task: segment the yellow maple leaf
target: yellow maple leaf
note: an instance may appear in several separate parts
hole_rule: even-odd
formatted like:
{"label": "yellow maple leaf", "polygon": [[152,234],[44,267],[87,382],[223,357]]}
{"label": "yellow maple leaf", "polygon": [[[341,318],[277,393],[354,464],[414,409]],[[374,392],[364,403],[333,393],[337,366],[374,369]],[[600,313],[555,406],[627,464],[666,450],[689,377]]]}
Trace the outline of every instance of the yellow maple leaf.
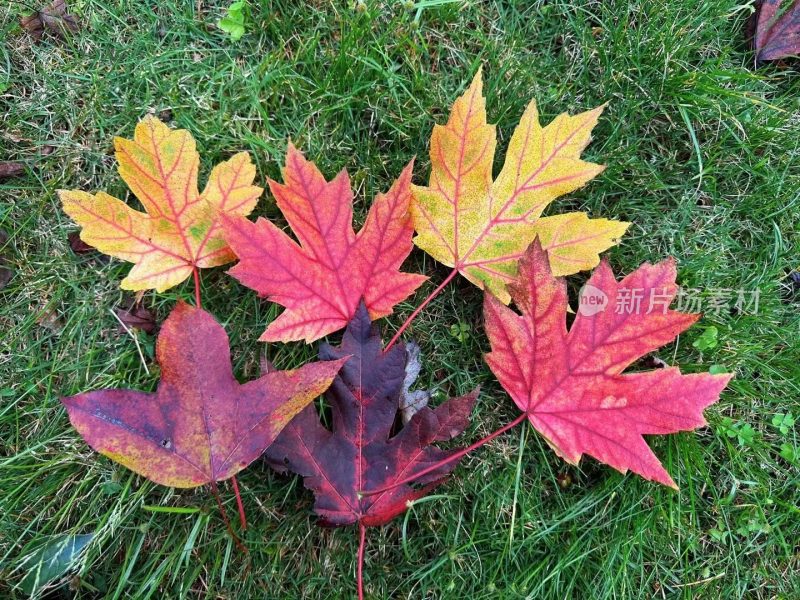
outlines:
{"label": "yellow maple leaf", "polygon": [[411,212],[417,234],[414,243],[437,260],[456,269],[477,286],[489,290],[506,304],[511,300],[504,286],[516,276],[518,260],[537,235],[548,254],[553,273],[559,277],[595,267],[600,262],[598,254],[616,243],[630,224],[606,219],[592,219],[580,212],[541,217],[543,211],[556,197],[578,189],[602,171],[604,166],[582,161],[579,156],[591,139],[591,134],[603,107],[572,116],[562,113],[545,127],[541,127],[535,101],[530,102],[511,139],[503,168],[496,179],[491,178],[496,141],[495,125],[487,125],[480,70],[465,94],[455,101],[447,125],[435,125],[431,139],[430,155],[432,166],[429,187],[412,186]]}
{"label": "yellow maple leaf", "polygon": [[114,138],[120,175],[142,204],[146,212],[134,210],[122,201],[102,192],[93,195],[82,191],[58,190],[64,210],[82,228],[80,238],[104,253],[136,264],[121,283],[123,289],[134,290],[155,289],[160,292],[176,285],[191,275],[194,269],[218,266],[236,259],[223,238],[219,217],[221,213],[245,216],[252,211],[263,189],[253,185],[256,171],[247,152],[241,152],[214,167],[202,195],[198,190],[199,157],[194,139],[187,130],[173,130],[154,117],[146,117],[136,126],[133,140]]}

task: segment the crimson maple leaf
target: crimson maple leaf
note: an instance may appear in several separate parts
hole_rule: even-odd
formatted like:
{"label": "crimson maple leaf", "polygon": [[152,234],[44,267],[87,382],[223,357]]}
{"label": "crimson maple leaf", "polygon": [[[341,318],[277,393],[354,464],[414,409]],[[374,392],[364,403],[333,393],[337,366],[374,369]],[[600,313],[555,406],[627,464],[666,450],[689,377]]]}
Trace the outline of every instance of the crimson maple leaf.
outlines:
{"label": "crimson maple leaf", "polygon": [[180,302],[164,323],[158,339],[156,351],[162,374],[158,390],[152,393],[121,389],[98,390],[61,399],[73,425],[92,448],[158,484],[186,488],[231,478],[258,457],[291,419],[328,388],[342,362],[315,362],[291,371],[275,371],[241,385],[233,376],[227,334],[209,313]]}
{"label": "crimson maple leaf", "polygon": [[[490,294],[485,296],[484,315],[492,350],[485,359],[506,391],[559,456],[574,465],[586,453],[624,473],[630,470],[648,479],[676,488],[675,483],[645,442],[642,434],[666,434],[705,426],[702,410],[716,401],[732,375],[682,374],[678,368],[623,374],[624,370],[640,357],[671,341],[701,316],[667,309],[677,292],[675,263],[672,259],[653,265],[646,263],[618,283],[605,260],[597,267],[582,292],[581,305],[568,333],[566,325],[567,293],[564,279],[553,277],[547,257],[536,239],[520,262],[518,282],[509,286],[511,297],[522,313],[521,317]],[[618,300],[638,299],[642,303],[623,301],[615,305]]]}
{"label": "crimson maple leaf", "polygon": [[393,434],[403,390],[408,353],[404,344],[400,342],[384,353],[379,329],[371,322],[363,301],[348,326],[340,346],[321,345],[319,355],[322,361],[339,360],[349,356],[325,396],[331,407],[333,416],[332,431],[323,426],[314,406],[309,406],[290,422],[264,455],[277,471],[290,470],[304,477],[305,486],[313,491],[316,498],[315,511],[325,526],[343,526],[358,522],[366,526],[380,526],[408,509],[408,502],[423,496],[440,482],[458,463],[453,461],[418,481],[426,485],[416,489],[406,485],[378,495],[360,497],[359,491],[389,485],[423,465],[443,459],[452,453],[434,446],[432,442],[448,440],[460,434],[468,424],[469,416],[477,396],[477,390],[465,396],[449,399],[434,409],[422,407],[401,430]]}
{"label": "crimson maple leaf", "polygon": [[317,168],[290,144],[283,173],[285,185],[269,180],[270,189],[299,244],[273,224],[262,218],[253,223],[243,217],[224,216],[226,240],[241,261],[228,272],[242,283],[288,309],[270,324],[260,339],[266,341],[316,340],[345,326],[355,313],[360,300],[364,299],[370,316],[374,319],[390,314],[394,305],[408,297],[426,278],[422,275],[399,272],[400,266],[411,251],[413,229],[409,214],[411,163],[407,166],[387,194],[379,194],[370,210],[363,227],[357,235],[352,228],[352,191],[347,173],[343,170],[329,183]]}

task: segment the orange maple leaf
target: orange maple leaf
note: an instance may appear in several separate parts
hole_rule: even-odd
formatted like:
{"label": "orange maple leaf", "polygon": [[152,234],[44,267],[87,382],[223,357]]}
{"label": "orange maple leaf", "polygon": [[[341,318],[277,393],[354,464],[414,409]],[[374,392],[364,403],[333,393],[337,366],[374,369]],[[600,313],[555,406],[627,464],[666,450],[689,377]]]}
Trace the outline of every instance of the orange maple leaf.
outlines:
{"label": "orange maple leaf", "polygon": [[220,214],[247,215],[252,211],[263,189],[253,185],[255,169],[247,152],[238,153],[212,170],[202,195],[198,190],[199,158],[192,135],[187,130],[172,130],[155,117],[146,117],[136,127],[133,141],[116,137],[115,146],[120,175],[143,205],[146,212],[134,210],[122,201],[102,192],[93,195],[82,191],[58,190],[65,211],[81,228],[81,239],[104,253],[136,264],[121,283],[123,289],[134,290],[155,289],[160,292],[181,283],[197,268],[206,268],[225,264],[235,258],[221,235]]}

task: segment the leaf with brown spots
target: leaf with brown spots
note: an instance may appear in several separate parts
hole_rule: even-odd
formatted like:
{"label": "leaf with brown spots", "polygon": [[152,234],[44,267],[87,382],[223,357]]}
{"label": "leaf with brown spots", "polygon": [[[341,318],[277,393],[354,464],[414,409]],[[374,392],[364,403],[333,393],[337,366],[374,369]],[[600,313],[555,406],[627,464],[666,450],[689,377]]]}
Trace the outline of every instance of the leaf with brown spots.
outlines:
{"label": "leaf with brown spots", "polygon": [[153,393],[122,389],[110,389],[84,393],[62,399],[73,425],[93,449],[154,482],[173,487],[189,488],[230,478],[260,456],[293,417],[328,388],[345,359],[312,363],[295,370],[271,372],[255,380],[240,385],[233,375],[227,334],[209,313],[180,302],[165,322],[157,342],[157,357],[163,373],[157,391]]}

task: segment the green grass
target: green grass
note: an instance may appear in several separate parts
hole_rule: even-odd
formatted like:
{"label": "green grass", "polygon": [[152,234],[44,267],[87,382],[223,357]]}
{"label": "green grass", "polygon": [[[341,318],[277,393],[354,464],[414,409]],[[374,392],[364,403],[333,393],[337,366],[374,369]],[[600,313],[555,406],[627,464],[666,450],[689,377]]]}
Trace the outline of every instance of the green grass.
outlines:
{"label": "green grass", "polygon": [[[147,373],[132,338],[119,332],[111,310],[126,298],[117,285],[130,266],[70,252],[66,238],[75,227],[60,210],[56,188],[102,189],[126,198],[112,155],[112,136],[131,136],[135,122],[149,112],[172,111],[173,125],[189,129],[198,139],[204,170],[240,148],[252,152],[261,180],[276,176],[289,137],[330,176],[347,167],[357,190],[356,218],[416,154],[415,181],[426,180],[428,135],[479,66],[483,64],[490,120],[499,124],[499,160],[528,99],[536,97],[544,118],[609,102],[586,156],[609,167],[595,182],[552,206],[552,213],[574,208],[634,222],[622,244],[609,253],[617,273],[673,254],[679,261],[679,282],[688,288],[760,290],[759,314],[712,314],[658,356],[691,372],[719,363],[737,375],[718,403],[707,411],[709,428],[650,441],[682,490],[677,493],[587,460],[577,469],[562,463],[533,430],[516,429],[463,461],[451,480],[390,525],[369,533],[365,575],[368,598],[800,598],[800,501],[798,467],[778,456],[783,443],[800,453],[798,427],[784,434],[771,424],[774,414],[800,410],[800,294],[788,276],[800,263],[800,160],[798,130],[800,82],[795,63],[756,69],[741,34],[749,9],[741,1],[693,2],[606,1],[420,2],[420,11],[368,0],[365,12],[341,2],[250,2],[252,26],[237,45],[215,26],[225,2],[71,0],[83,30],[66,41],[31,42],[17,27],[18,5],[0,7],[0,160],[21,160],[30,167],[25,177],[0,182],[0,225],[10,236],[2,251],[16,273],[0,297],[0,598],[18,598],[24,559],[60,534],[96,533],[74,572],[56,582],[51,598],[317,598],[354,596],[356,537],[354,529],[326,530],[314,526],[311,496],[296,478],[277,476],[258,462],[239,476],[251,527],[245,535],[249,557],[235,551],[209,492],[160,489],[90,451],[70,426],[58,396],[114,385],[153,389],[158,376],[149,335],[138,335],[151,372]],[[482,329],[479,291],[462,279],[438,297],[411,328],[427,359],[422,383],[438,387],[441,397],[484,385],[472,425],[462,439],[475,440],[514,416],[513,406],[479,358],[489,347]],[[235,369],[241,378],[255,376],[264,346],[255,340],[278,311],[217,269],[203,273],[204,303],[232,334]],[[431,282],[383,324],[392,331],[448,270],[415,251],[406,266],[431,276]],[[314,348],[292,343],[267,350],[279,368],[296,365],[314,356]],[[177,298],[191,298],[190,282],[164,294],[146,293],[145,300],[164,319]],[[720,330],[718,347],[700,353],[691,343],[712,323]],[[726,417],[756,432],[744,445],[726,435]],[[451,324],[467,323],[470,335],[463,343],[450,334]],[[266,197],[256,211],[277,219],[275,203]],[[228,485],[224,485],[229,515],[236,511]],[[171,512],[151,507],[198,509]]]}

